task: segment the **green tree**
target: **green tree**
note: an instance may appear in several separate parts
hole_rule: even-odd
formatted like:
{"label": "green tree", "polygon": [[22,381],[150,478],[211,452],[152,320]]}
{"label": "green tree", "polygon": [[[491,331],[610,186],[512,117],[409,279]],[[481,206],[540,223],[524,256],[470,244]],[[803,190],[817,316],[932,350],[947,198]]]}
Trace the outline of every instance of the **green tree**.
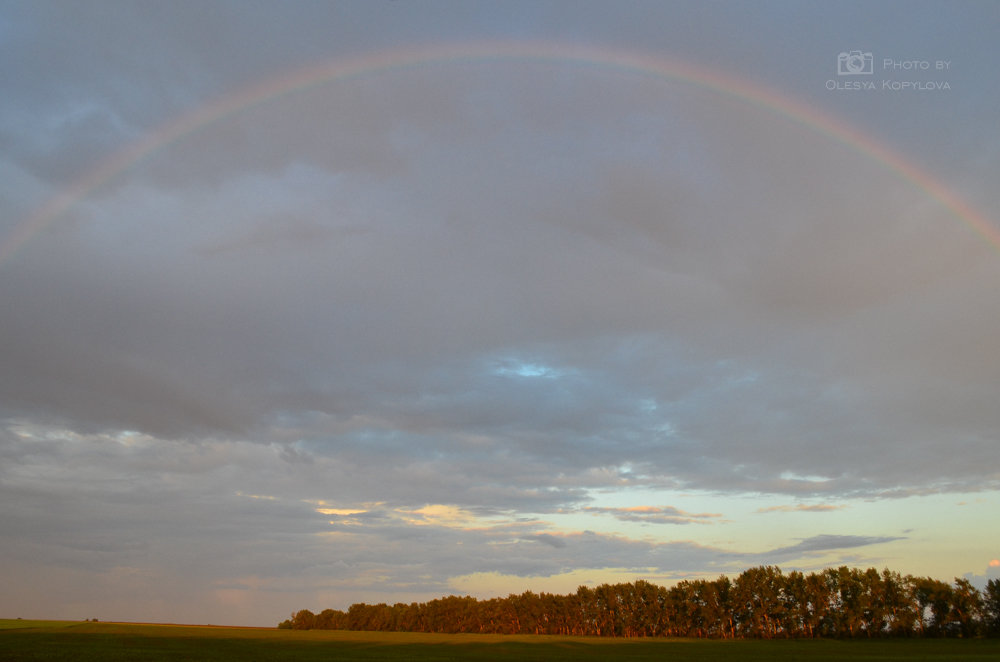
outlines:
{"label": "green tree", "polygon": [[783,588],[784,578],[779,568],[772,566],[762,566],[746,570],[738,576],[734,583],[733,600],[736,622],[742,636],[760,638],[772,638],[777,636],[784,615],[780,597]]}
{"label": "green tree", "polygon": [[306,608],[297,612],[293,615],[291,625],[292,629],[301,630],[315,629],[316,619],[314,614]]}
{"label": "green tree", "polygon": [[878,600],[882,603],[884,612],[884,633],[893,636],[911,636],[917,628],[918,617],[914,595],[913,578],[908,576],[904,577],[899,573],[885,569],[882,573],[879,591]]}
{"label": "green tree", "polygon": [[856,569],[841,566],[837,569],[839,596],[839,606],[837,612],[837,628],[839,636],[847,636],[854,637],[863,632],[865,611],[868,606],[868,602],[862,574]]}
{"label": "green tree", "polygon": [[946,626],[951,605],[952,589],[949,584],[927,577],[914,579],[914,595],[918,610],[920,632],[925,635],[932,636],[942,636],[947,634]]}
{"label": "green tree", "polygon": [[329,630],[346,629],[347,621],[346,622],[347,615],[342,611],[327,608],[314,617],[314,629],[324,629]]}
{"label": "green tree", "polygon": [[983,620],[987,634],[996,635],[1000,634],[1000,579],[990,579],[987,583],[983,596]]}
{"label": "green tree", "polygon": [[811,592],[805,576],[802,572],[792,571],[785,578],[785,584],[782,599],[785,604],[783,628],[788,636],[796,637],[805,636],[813,636]]}
{"label": "green tree", "polygon": [[981,613],[983,605],[981,593],[966,579],[962,578],[956,578],[951,593],[950,608],[946,620],[945,627],[952,633],[962,637],[968,637],[976,635],[981,621]]}

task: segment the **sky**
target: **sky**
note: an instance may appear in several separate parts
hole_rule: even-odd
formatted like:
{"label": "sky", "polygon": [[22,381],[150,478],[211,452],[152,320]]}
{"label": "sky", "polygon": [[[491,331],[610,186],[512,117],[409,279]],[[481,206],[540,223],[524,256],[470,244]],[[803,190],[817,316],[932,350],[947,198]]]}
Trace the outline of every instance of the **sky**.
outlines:
{"label": "sky", "polygon": [[450,594],[489,597],[643,579],[666,586],[767,564],[808,572],[843,565],[983,583],[1000,575],[1000,123],[1000,6],[994,2],[362,1],[0,2],[0,616],[275,626],[294,610],[427,600]]}

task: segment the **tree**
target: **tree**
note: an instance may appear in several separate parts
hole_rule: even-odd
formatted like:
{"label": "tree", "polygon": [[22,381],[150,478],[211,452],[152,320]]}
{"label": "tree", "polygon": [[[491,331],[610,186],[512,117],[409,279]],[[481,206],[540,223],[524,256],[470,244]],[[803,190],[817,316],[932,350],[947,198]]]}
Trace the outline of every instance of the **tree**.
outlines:
{"label": "tree", "polygon": [[948,633],[946,628],[952,595],[952,590],[950,584],[927,577],[914,579],[914,595],[917,603],[920,629],[923,634],[934,636],[942,636]]}
{"label": "tree", "polygon": [[347,615],[342,611],[331,609],[326,609],[315,616],[314,623],[314,629],[321,629],[332,630],[341,629],[346,629],[347,623]]}
{"label": "tree", "polygon": [[804,627],[809,637],[835,636],[836,632],[834,614],[839,604],[839,591],[836,571],[828,570],[817,574],[811,574],[805,577],[805,586],[808,602]]}
{"label": "tree", "polygon": [[884,625],[883,630],[884,634],[895,636],[911,636],[917,627],[919,617],[916,608],[913,579],[909,576],[903,577],[898,572],[894,572],[884,569],[882,575],[877,598],[882,604]]}
{"label": "tree", "polygon": [[737,577],[732,594],[737,626],[743,636],[752,637],[772,638],[777,635],[783,616],[782,605],[779,598],[783,588],[784,578],[779,568],[772,566],[761,566],[746,570]]}
{"label": "tree", "polygon": [[723,575],[716,580],[684,580],[669,589],[641,580],[632,583],[604,584],[592,589],[581,585],[573,595],[536,594],[530,591],[484,601],[467,596],[447,596],[424,603],[352,604],[346,613],[328,608],[317,615],[302,609],[278,625],[283,629],[340,629],[394,631],[566,634],[612,637],[681,636],[736,638],[818,637],[945,636],[965,637],[1000,633],[1000,580],[992,579],[982,594],[966,579],[955,579],[953,585],[930,578],[916,578],[885,570],[838,567],[807,575],[795,570],[786,576],[775,566],[761,566],[745,570],[733,581]]}
{"label": "tree", "polygon": [[798,571],[792,571],[785,578],[785,586],[782,595],[782,599],[785,603],[783,628],[788,636],[813,636],[814,624],[810,589],[804,574]]}
{"label": "tree", "polygon": [[990,579],[987,583],[983,597],[983,619],[986,631],[991,635],[996,635],[1000,634],[1000,579]]}
{"label": "tree", "polygon": [[865,613],[869,606],[869,602],[863,576],[857,569],[842,566],[837,569],[839,594],[840,598],[837,614],[837,628],[840,636],[846,636],[855,637],[864,631],[865,619]]}
{"label": "tree", "polygon": [[595,621],[594,625],[598,636],[620,636],[616,628],[618,621],[618,596],[613,586],[607,584],[603,584],[594,589]]}
{"label": "tree", "polygon": [[969,637],[977,634],[983,604],[981,594],[966,578],[956,578],[951,593],[950,608],[947,615],[945,627],[961,637]]}
{"label": "tree", "polygon": [[714,592],[718,603],[719,625],[719,633],[724,638],[729,637],[734,639],[736,635],[735,628],[735,621],[733,615],[733,583],[726,575],[721,575],[714,583]]}
{"label": "tree", "polygon": [[291,625],[291,629],[302,630],[306,630],[315,628],[316,618],[314,614],[306,608],[295,613],[292,618]]}

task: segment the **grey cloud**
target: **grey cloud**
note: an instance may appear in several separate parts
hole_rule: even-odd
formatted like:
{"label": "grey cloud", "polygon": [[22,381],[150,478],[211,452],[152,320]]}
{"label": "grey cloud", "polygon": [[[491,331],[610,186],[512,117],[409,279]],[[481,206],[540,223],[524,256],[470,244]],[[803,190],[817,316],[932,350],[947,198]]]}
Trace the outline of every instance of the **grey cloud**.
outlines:
{"label": "grey cloud", "polygon": [[835,550],[848,549],[906,539],[901,537],[880,536],[831,535],[825,534],[807,538],[794,545],[771,550],[763,556],[773,559],[789,559],[798,558],[814,553]]}
{"label": "grey cloud", "polygon": [[566,547],[567,543],[559,537],[548,534],[539,534],[534,536],[534,540],[556,548]]}
{"label": "grey cloud", "polygon": [[[468,39],[541,33],[602,49],[648,47],[651,58],[681,57],[765,83],[883,139],[983,210],[997,209],[989,109],[996,106],[988,89],[920,98],[823,96],[822,81],[841,45],[814,27],[798,36],[823,43],[792,62],[779,20],[749,38],[719,39],[715,25],[773,20],[773,12],[647,8],[656,19],[638,20],[593,4],[565,16],[560,5],[526,3],[524,17],[479,6],[433,16],[418,3],[323,4],[280,13],[269,5],[219,2],[211,6],[32,3],[0,9],[1,242],[29,218],[44,226],[0,265],[0,399],[3,527],[19,565],[71,566],[79,558],[134,596],[156,583],[122,568],[175,568],[209,558],[190,582],[278,587],[278,576],[300,591],[306,570],[331,577],[323,591],[388,576],[379,590],[441,591],[453,571],[551,575],[585,564],[675,572],[731,569],[742,560],[789,559],[894,540],[875,536],[818,536],[756,556],[680,542],[650,542],[552,530],[534,520],[548,513],[591,512],[653,524],[718,521],[667,506],[641,514],[601,503],[606,490],[654,488],[779,495],[828,502],[998,488],[993,459],[1000,430],[996,251],[916,182],[829,132],[706,85],[590,63],[500,58],[385,69],[267,99],[176,136],[164,128],[214,101],[312,67],[391,47],[403,52],[454,34]],[[69,183],[150,134],[173,138],[77,196],[55,219],[32,215]],[[531,520],[516,530],[462,531],[401,517],[427,504],[445,504],[479,516]],[[968,7],[939,28],[965,44],[993,43]],[[317,513],[318,499],[365,512],[341,516]],[[811,9],[818,22],[858,27],[831,10]],[[419,554],[420,580],[400,550],[412,543]],[[974,66],[993,73],[994,50],[984,49]],[[82,587],[82,575],[67,570],[67,586]],[[660,50],[665,43],[686,45],[681,55]]]}
{"label": "grey cloud", "polygon": [[761,513],[784,512],[828,512],[838,510],[846,507],[845,505],[823,504],[798,504],[796,505],[785,505],[760,508],[755,512]]}
{"label": "grey cloud", "polygon": [[[638,540],[589,531],[561,532],[542,520],[515,517],[516,509],[541,509],[551,496],[518,497],[512,485],[492,499],[493,508],[478,503],[474,488],[445,479],[437,493],[419,477],[387,476],[384,468],[360,465],[342,467],[318,455],[310,465],[275,463],[280,449],[255,443],[223,441],[177,444],[138,435],[75,435],[51,428],[12,428],[3,438],[0,489],[6,506],[0,514],[3,544],[10,561],[20,566],[86,567],[88,582],[102,581],[119,598],[150,589],[163,575],[184,574],[179,586],[210,604],[214,591],[250,586],[262,602],[244,617],[267,623],[278,604],[300,609],[307,598],[319,601],[320,608],[339,605],[361,585],[366,595],[408,595],[420,600],[451,592],[450,579],[484,571],[525,578],[552,576],[575,570],[611,568],[666,580],[684,575],[740,571],[747,563],[784,563],[820,552],[855,549],[901,538],[880,536],[820,535],[763,554],[672,540]],[[449,492],[465,501],[468,513],[495,518],[492,523],[441,522],[413,511],[423,499],[447,498]],[[79,575],[58,590],[69,599],[81,599]],[[456,474],[438,469],[427,480]],[[27,586],[11,589],[22,596]]]}
{"label": "grey cloud", "polygon": [[988,582],[992,580],[1000,580],[1000,566],[991,561],[984,569],[982,574],[970,572],[962,576],[979,589],[984,590]]}
{"label": "grey cloud", "polygon": [[599,514],[609,514],[620,520],[656,524],[676,524],[709,523],[723,515],[715,513],[689,513],[671,506],[657,507],[647,507],[620,508],[598,507],[585,507],[583,511]]}

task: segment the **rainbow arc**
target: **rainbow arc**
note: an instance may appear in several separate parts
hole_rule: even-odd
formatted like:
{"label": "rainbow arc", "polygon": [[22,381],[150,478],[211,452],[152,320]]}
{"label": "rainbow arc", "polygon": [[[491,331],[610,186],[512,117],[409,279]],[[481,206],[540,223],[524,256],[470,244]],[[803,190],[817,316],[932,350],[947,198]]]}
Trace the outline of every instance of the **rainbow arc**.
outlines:
{"label": "rainbow arc", "polygon": [[163,147],[247,109],[301,90],[337,81],[437,63],[506,61],[510,60],[545,61],[643,75],[685,83],[742,101],[801,124],[879,163],[919,188],[1000,252],[1000,229],[979,211],[968,204],[937,179],[889,147],[821,110],[755,83],[750,84],[734,76],[682,61],[658,56],[583,46],[546,42],[500,41],[434,45],[382,51],[351,58],[344,58],[302,68],[249,86],[210,102],[167,123],[104,160],[55,195],[16,226],[7,237],[0,239],[0,266],[72,206]]}

